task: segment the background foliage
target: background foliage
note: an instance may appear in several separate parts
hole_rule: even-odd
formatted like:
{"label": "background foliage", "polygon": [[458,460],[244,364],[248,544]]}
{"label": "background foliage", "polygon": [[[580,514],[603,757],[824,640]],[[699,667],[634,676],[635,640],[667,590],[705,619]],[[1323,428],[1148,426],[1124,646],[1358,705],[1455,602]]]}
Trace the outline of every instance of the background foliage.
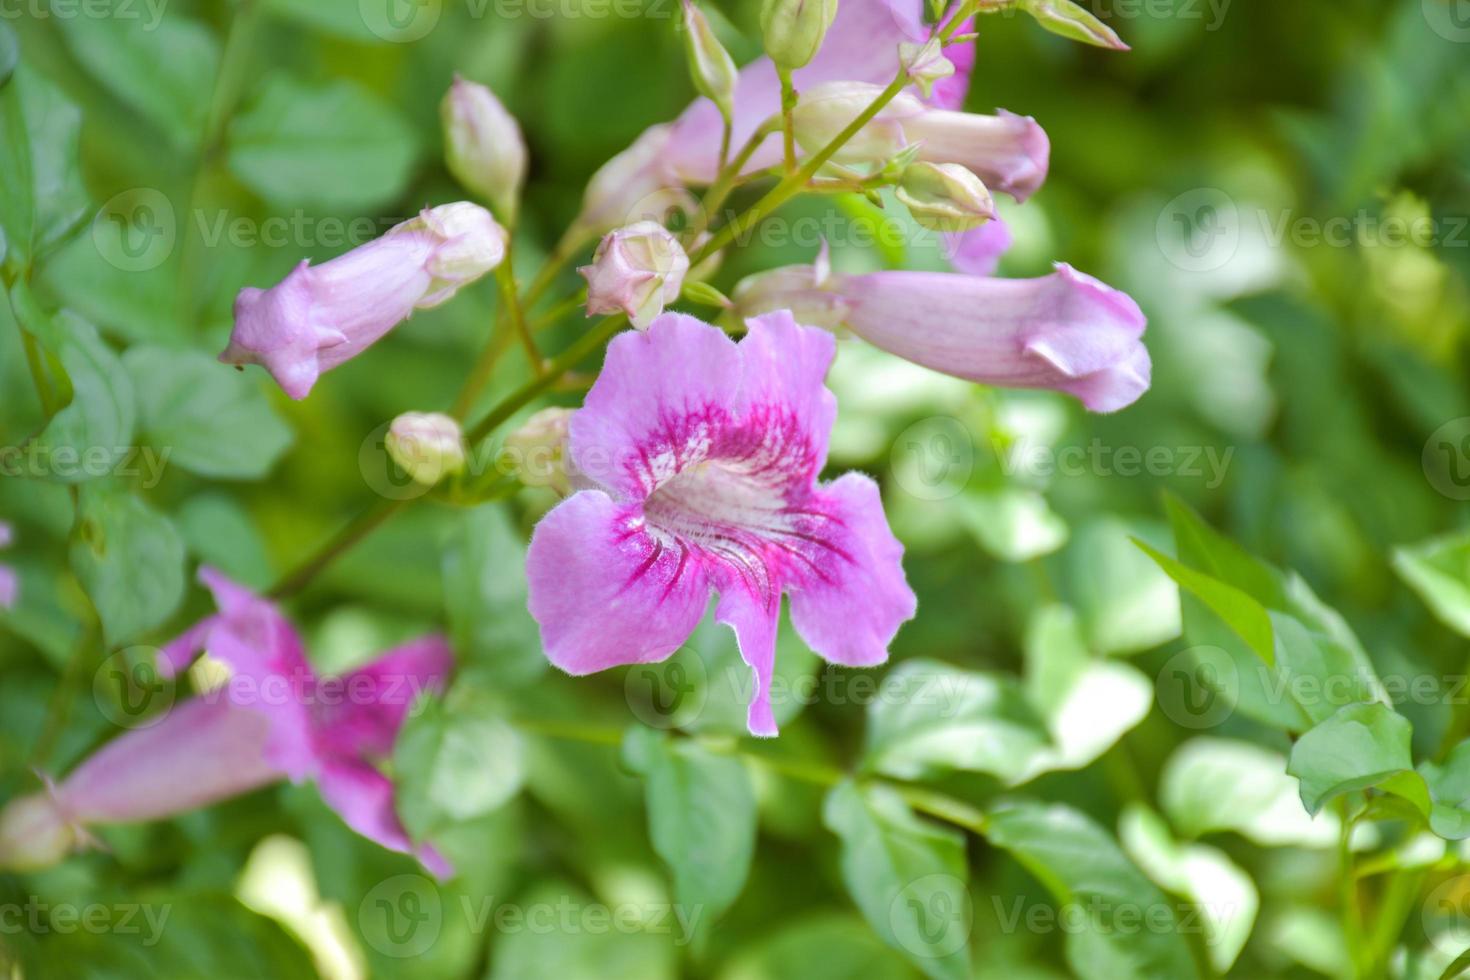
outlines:
{"label": "background foliage", "polygon": [[[830,381],[842,404],[832,463],[879,475],[921,607],[880,672],[829,671],[795,642],[782,642],[779,742],[741,741],[745,677],[728,633],[707,626],[665,669],[574,680],[547,669],[524,604],[523,542],[550,498],[538,490],[469,509],[430,501],[406,510],[320,575],[290,606],[321,669],[332,672],[436,624],[447,624],[461,662],[454,690],[412,720],[393,763],[406,825],[441,842],[464,873],[445,887],[347,830],[308,787],[277,787],[169,822],[107,831],[105,848],[33,877],[0,877],[3,907],[170,909],[156,944],[127,929],[4,928],[0,950],[26,976],[802,977],[1451,975],[1470,938],[1460,843],[1470,829],[1465,636],[1470,635],[1470,427],[1464,356],[1470,305],[1470,31],[1464,2],[1116,3],[1096,8],[1135,48],[1118,56],[1045,35],[1021,15],[984,18],[969,108],[1035,114],[1055,148],[1048,187],[1011,218],[1019,240],[1002,273],[1033,276],[1060,258],[1131,292],[1149,314],[1155,388],[1128,412],[1099,418],[1052,394],[999,393],[940,378],[847,343]],[[321,261],[458,192],[442,167],[437,104],[455,71],[491,85],[523,123],[534,159],[516,265],[528,277],[577,208],[586,177],[648,124],[672,117],[692,97],[671,2],[650,0],[631,18],[594,3],[426,3],[398,33],[375,4],[332,0],[68,4],[0,7],[0,166],[10,306],[0,305],[0,445],[41,444],[51,464],[0,479],[0,516],[15,523],[23,601],[0,619],[0,799],[36,789],[32,769],[59,774],[127,722],[128,664],[208,608],[189,576],[200,561],[264,589],[383,491],[372,452],[394,413],[446,408],[494,318],[489,280],[413,320],[292,404],[257,370],[238,375],[217,364],[237,288],[274,282],[303,257]],[[840,267],[937,267],[938,255],[902,227],[867,247],[855,231],[901,220],[847,200],[797,201],[715,280],[810,258],[823,231]],[[70,378],[71,400],[46,426],[15,317]],[[755,4],[720,4],[719,31],[741,62],[758,54]],[[540,930],[493,917],[498,909],[573,908],[577,925]],[[524,358],[503,358],[486,405],[528,376]],[[631,910],[637,928],[593,928],[584,912]],[[1163,925],[1124,928],[1124,908],[1163,909]],[[64,448],[104,447],[89,465],[64,469]],[[1431,231],[1428,241],[1393,238],[1394,219]],[[575,316],[549,335],[557,350],[584,328]],[[966,694],[948,713],[924,709],[947,690]]]}

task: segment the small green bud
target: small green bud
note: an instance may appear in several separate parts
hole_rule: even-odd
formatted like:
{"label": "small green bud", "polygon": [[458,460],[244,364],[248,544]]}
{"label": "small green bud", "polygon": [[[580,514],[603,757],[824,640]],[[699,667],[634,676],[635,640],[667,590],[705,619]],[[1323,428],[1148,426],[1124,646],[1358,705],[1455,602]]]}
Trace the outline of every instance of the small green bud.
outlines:
{"label": "small green bud", "polygon": [[804,67],[815,56],[836,14],[838,0],[764,0],[760,17],[765,51],[778,68],[791,71]]}
{"label": "small green bud", "polygon": [[733,307],[733,302],[716,288],[706,282],[694,281],[686,281],[683,286],[682,297],[691,302],[701,305],[728,309]]}
{"label": "small green bud", "polygon": [[980,227],[995,216],[993,199],[984,184],[969,170],[957,164],[938,164],[919,162],[907,167],[895,192],[898,199],[907,206],[916,221],[923,227],[939,232],[958,232]]}
{"label": "small green bud", "polygon": [[715,35],[705,15],[689,0],[684,0],[683,11],[684,41],[692,79],[698,91],[713,101],[727,122],[732,118],[738,73],[734,61]]}
{"label": "small green bud", "polygon": [[1129,51],[1129,46],[1110,28],[1089,11],[1070,0],[1021,0],[1021,7],[1032,15],[1043,28],[1057,35],[1092,45],[1117,50]]}
{"label": "small green bud", "polygon": [[939,39],[935,37],[923,45],[913,44],[900,44],[900,58],[907,75],[920,89],[926,99],[931,97],[932,87],[935,83],[954,74],[956,68],[943,54]]}
{"label": "small green bud", "polygon": [[446,414],[410,412],[399,415],[393,420],[385,442],[388,455],[417,483],[424,486],[433,486],[446,476],[463,471],[466,461],[466,454],[461,431],[456,420]]}

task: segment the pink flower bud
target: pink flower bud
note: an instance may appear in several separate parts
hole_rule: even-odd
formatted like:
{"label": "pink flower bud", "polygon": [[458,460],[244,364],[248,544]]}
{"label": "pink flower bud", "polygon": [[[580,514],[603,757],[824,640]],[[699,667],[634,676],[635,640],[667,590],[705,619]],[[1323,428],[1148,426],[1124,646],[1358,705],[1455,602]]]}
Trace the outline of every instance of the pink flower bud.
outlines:
{"label": "pink flower bud", "polygon": [[[19,577],[10,566],[0,565],[0,609],[8,609],[13,607],[18,599],[19,587]],[[6,548],[11,545],[13,538],[13,532],[10,524],[0,520],[0,548]]]}
{"label": "pink flower bud", "polygon": [[447,475],[461,472],[465,466],[466,454],[462,433],[457,420],[445,414],[411,412],[401,414],[393,420],[385,442],[390,457],[416,482],[425,486],[433,486]]}
{"label": "pink flower bud", "polygon": [[27,872],[48,868],[63,859],[77,845],[77,835],[54,801],[44,793],[12,800],[0,813],[0,869],[16,872]]}
{"label": "pink flower bud", "polygon": [[642,221],[611,233],[602,240],[594,256],[593,263],[578,270],[588,281],[588,315],[626,312],[635,327],[645,329],[663,311],[665,304],[676,300],[689,267],[688,258],[676,237],[660,225],[651,221]]}
{"label": "pink flower bud", "polygon": [[495,212],[507,223],[514,223],[527,167],[527,149],[518,123],[488,87],[456,76],[440,107],[446,146],[446,163],[450,172],[462,185],[490,203]]}
{"label": "pink flower bud", "polygon": [[525,485],[549,487],[564,497],[571,493],[570,479],[565,464],[566,446],[573,409],[558,407],[549,407],[534,414],[517,430],[506,439],[505,448],[515,468],[516,475]]}
{"label": "pink flower bud", "polygon": [[234,309],[235,325],[221,362],[239,365],[256,363],[267,369],[291,398],[305,398],[321,373],[357,355],[418,309],[435,306],[451,298],[459,288],[495,269],[505,256],[506,235],[487,210],[466,201],[424,210],[417,218],[401,223],[377,239],[316,267],[304,260],[283,281],[268,289],[246,287],[239,292]]}

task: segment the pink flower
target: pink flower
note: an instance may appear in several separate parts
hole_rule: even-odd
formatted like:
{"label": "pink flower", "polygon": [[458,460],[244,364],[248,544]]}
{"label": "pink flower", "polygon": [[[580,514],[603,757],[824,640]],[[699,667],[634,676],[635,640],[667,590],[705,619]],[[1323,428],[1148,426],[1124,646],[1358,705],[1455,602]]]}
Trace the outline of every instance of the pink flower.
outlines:
{"label": "pink flower", "polygon": [[[18,599],[19,591],[19,578],[13,568],[5,565],[0,565],[0,609],[6,609],[13,608]],[[8,548],[13,540],[13,529],[8,522],[0,521],[0,549]]]}
{"label": "pink flower", "polygon": [[954,271],[974,276],[985,277],[993,275],[1001,258],[1013,245],[1013,234],[1007,223],[997,216],[978,228],[944,236],[944,252]]}
{"label": "pink flower", "polygon": [[748,321],[749,333],[738,345],[719,330],[685,315],[664,314],[644,333],[625,333],[612,341],[600,376],[570,424],[570,456],[595,488],[578,491],[551,511],[534,532],[528,558],[529,602],[550,661],[573,675],[662,660],[679,648],[703,617],[712,591],[718,593],[716,620],[734,629],[741,653],[757,680],[747,726],[757,736],[777,734],[769,697],[782,593],[790,594],[792,625],[809,645],[832,663],[864,667],[881,663],[900,624],[913,617],[916,601],[901,568],[902,547],[889,530],[875,482],[856,473],[818,484],[837,405],[822,381],[835,351],[833,337],[799,325],[784,311]]}
{"label": "pink flower", "polygon": [[1151,364],[1141,340],[1147,320],[1131,297],[1059,262],[1053,275],[1029,280],[982,278],[965,274],[885,271],[862,275],[830,275],[820,266],[789,267],[748,279],[736,289],[737,307],[745,314],[786,307],[825,325],[842,325],[878,348],[942,373],[1001,387],[1049,388],[1073,394],[1092,412],[1113,412],[1134,402],[1149,388]]}
{"label": "pink flower", "polygon": [[374,763],[390,754],[398,731],[419,694],[443,685],[453,660],[445,639],[431,635],[390,651],[366,666],[339,677],[318,677],[307,662],[301,639],[279,609],[211,569],[201,567],[200,578],[213,592],[219,609],[164,648],[159,668],[167,674],[183,668],[201,648],[231,670],[226,685],[175,705],[156,722],[120,735],[85,760],[45,796],[16,801],[0,820],[0,864],[18,864],[12,849],[46,843],[51,861],[60,859],[87,826],[163,819],[286,779],[315,781],[322,796],[353,830],[391,850],[413,854],[436,875],[449,876],[450,866],[431,846],[413,844],[395,814],[392,783]]}
{"label": "pink flower", "polygon": [[625,312],[635,327],[645,329],[663,310],[665,305],[677,299],[689,267],[689,259],[676,237],[655,221],[641,221],[612,232],[603,238],[590,265],[577,270],[588,282],[587,312],[588,316]]}
{"label": "pink flower", "polygon": [[[629,148],[604,165],[590,183],[578,225],[597,233],[658,213],[647,202],[685,184],[706,186],[717,174],[723,122],[719,109],[708,98],[697,99],[672,123],[651,127]],[[842,0],[820,50],[809,63],[792,74],[798,93],[832,81],[855,81],[887,85],[900,69],[900,45],[927,41],[934,31],[922,21],[924,0]],[[741,147],[770,117],[780,112],[780,83],[771,59],[762,57],[743,67],[738,76],[732,121],[732,148]],[[943,54],[955,67],[955,74],[934,83],[929,105],[954,110],[963,103],[974,58],[974,45],[967,42],[944,47]],[[746,169],[753,172],[780,162],[780,136],[767,137]]]}
{"label": "pink flower", "polygon": [[497,267],[505,255],[505,233],[487,210],[466,201],[424,210],[419,217],[397,225],[381,237],[314,268],[304,259],[285,279],[270,289],[242,288],[234,304],[235,325],[221,362],[239,365],[255,363],[264,366],[292,399],[305,398],[320,374],[357,355],[418,309],[433,307],[451,298],[459,289]]}

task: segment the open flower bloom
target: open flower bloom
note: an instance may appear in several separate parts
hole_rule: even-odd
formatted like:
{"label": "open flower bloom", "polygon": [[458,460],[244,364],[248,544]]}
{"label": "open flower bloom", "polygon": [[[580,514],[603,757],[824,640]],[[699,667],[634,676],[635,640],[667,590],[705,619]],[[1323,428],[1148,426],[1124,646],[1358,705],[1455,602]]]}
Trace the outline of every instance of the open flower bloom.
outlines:
{"label": "open flower bloom", "polygon": [[[1024,201],[1038,190],[1048,174],[1050,141],[1036,120],[1002,110],[992,116],[931,107],[906,92],[900,93],[835,154],[834,161],[856,164],[880,164],[911,144],[918,145],[917,159],[936,164],[958,164],[978,176],[988,188]],[[856,82],[832,82],[804,93],[793,114],[796,137],[806,150],[815,151],[835,138],[881,94],[881,86]]]}
{"label": "open flower bloom", "polygon": [[828,274],[822,265],[789,267],[749,278],[737,287],[735,298],[739,312],[747,314],[788,307],[810,322],[845,327],[880,349],[942,373],[1001,387],[1056,389],[1078,397],[1090,411],[1113,412],[1135,402],[1150,386],[1151,363],[1142,339],[1147,320],[1131,297],[1059,262],[1053,275],[1027,280],[985,278],[957,273],[884,271],[861,275]]}
{"label": "open flower bloom", "polygon": [[595,484],[560,502],[535,529],[528,556],[529,604],[551,662],[573,675],[665,659],[691,635],[717,591],[716,619],[734,630],[742,656],[756,677],[747,725],[754,735],[776,735],[769,694],[782,593],[790,595],[792,625],[811,647],[832,663],[864,667],[881,663],[900,624],[913,617],[916,601],[901,566],[902,547],[888,528],[876,483],[859,473],[818,484],[837,407],[823,380],[835,350],[831,334],[798,325],[788,312],[748,320],[749,332],[738,345],[721,331],[686,315],[664,314],[645,333],[625,332],[610,343],[603,371],[570,423],[569,452],[582,478]]}
{"label": "open flower bloom", "polygon": [[465,201],[424,210],[418,217],[395,226],[380,237],[314,268],[304,259],[283,281],[268,289],[245,287],[234,303],[234,328],[220,360],[231,365],[259,364],[266,368],[291,398],[305,398],[321,373],[357,355],[418,309],[433,307],[448,300],[461,288],[497,267],[505,255],[506,234],[487,210]]}
{"label": "open flower bloom", "polygon": [[162,650],[160,669],[169,674],[183,667],[202,648],[232,673],[225,685],[175,705],[156,721],[118,736],[84,761],[48,793],[14,802],[0,821],[0,865],[59,859],[89,826],[163,819],[283,780],[314,780],[323,798],[353,830],[392,850],[414,854],[434,874],[448,876],[451,867],[430,846],[414,846],[395,814],[392,783],[373,762],[390,754],[398,731],[419,694],[443,684],[453,661],[446,640],[432,635],[389,651],[364,667],[339,677],[317,677],[308,664],[300,637],[276,607],[207,567],[199,577],[212,590],[220,611],[197,624]]}
{"label": "open flower bloom", "polygon": [[[659,213],[647,203],[664,195],[660,202],[667,205],[672,188],[712,183],[718,171],[723,119],[713,101],[700,97],[672,123],[651,127],[629,148],[603,166],[590,183],[578,225],[594,234]],[[793,84],[800,94],[826,82],[851,81],[887,85],[898,73],[901,63],[900,45],[927,42],[934,30],[923,22],[924,0],[843,0],[817,54],[808,64],[793,73]],[[770,58],[762,57],[743,67],[738,76],[732,119],[732,148],[739,149],[781,108],[779,79]],[[974,59],[974,45],[966,42],[947,46],[942,54],[954,67],[954,73],[933,83],[928,104],[953,110],[963,103]],[[750,173],[777,164],[782,156],[780,135],[766,138],[745,168]]]}
{"label": "open flower bloom", "polygon": [[[19,579],[14,569],[5,565],[0,565],[0,609],[8,609],[13,607],[18,599],[19,591]],[[13,539],[12,527],[8,522],[0,521],[0,549],[9,547]]]}

